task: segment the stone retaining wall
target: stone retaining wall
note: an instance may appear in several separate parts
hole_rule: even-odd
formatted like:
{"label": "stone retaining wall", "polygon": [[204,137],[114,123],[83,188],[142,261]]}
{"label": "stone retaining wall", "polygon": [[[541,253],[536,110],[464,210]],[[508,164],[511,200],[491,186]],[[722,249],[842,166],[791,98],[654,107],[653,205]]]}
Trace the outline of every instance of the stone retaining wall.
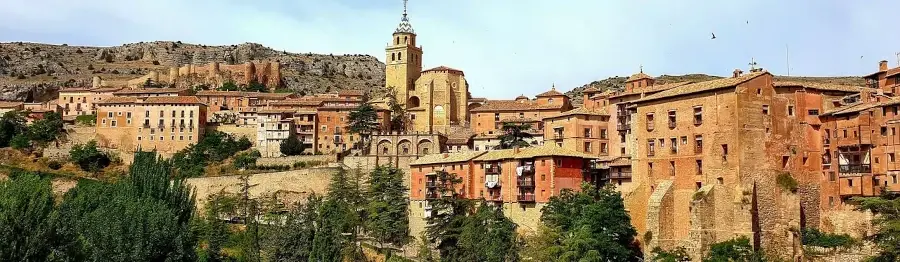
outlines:
{"label": "stone retaining wall", "polygon": [[[267,197],[278,194],[279,200],[286,204],[293,204],[304,199],[308,194],[315,193],[321,195],[327,193],[327,188],[332,176],[341,170],[340,168],[328,167],[324,168],[310,168],[279,172],[250,175],[249,181],[251,198]],[[240,192],[242,182],[239,175],[230,176],[193,178],[187,179],[187,184],[194,188],[196,197],[198,210],[202,210],[209,196],[222,192],[235,194]]]}
{"label": "stone retaining wall", "polygon": [[302,155],[298,156],[286,156],[282,157],[262,158],[257,159],[256,165],[262,166],[285,165],[289,166],[299,162],[304,162],[317,161],[325,163],[332,163],[337,162],[336,155]]}

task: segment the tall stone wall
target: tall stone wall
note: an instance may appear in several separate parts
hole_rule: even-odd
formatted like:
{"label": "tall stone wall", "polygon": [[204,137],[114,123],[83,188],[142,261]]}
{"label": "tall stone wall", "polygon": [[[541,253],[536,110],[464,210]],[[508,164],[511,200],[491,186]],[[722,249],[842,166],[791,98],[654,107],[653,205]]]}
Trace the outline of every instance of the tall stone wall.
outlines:
{"label": "tall stone wall", "polygon": [[674,239],[675,232],[674,225],[674,209],[673,211],[674,201],[672,187],[674,181],[668,180],[662,180],[648,198],[647,227],[648,236],[643,239],[647,242],[647,252],[657,247],[668,250],[676,247],[678,243]]}
{"label": "tall stone wall", "polygon": [[[304,199],[308,195],[314,193],[321,195],[327,193],[327,189],[332,176],[341,170],[340,168],[325,167],[327,168],[311,168],[271,173],[249,175],[249,184],[255,185],[249,189],[251,198],[267,197],[277,194],[285,204],[293,204]],[[235,194],[240,192],[242,182],[239,175],[233,176],[211,177],[193,178],[187,179],[187,184],[193,187],[196,196],[198,209],[202,210],[210,196],[221,192]]]}
{"label": "tall stone wall", "polygon": [[215,87],[220,86],[227,81],[232,81],[239,85],[245,85],[254,80],[272,89],[282,86],[282,78],[280,62],[258,61],[260,62],[249,62],[239,65],[222,65],[217,62],[212,62],[204,66],[190,65],[169,68],[162,72],[152,71],[140,77],[127,80],[104,80],[95,76],[92,81],[93,87],[110,86],[121,86],[133,88],[142,87],[148,79],[155,83],[173,84],[177,87],[191,87],[201,84],[206,84]]}
{"label": "tall stone wall", "polygon": [[337,155],[300,155],[298,156],[293,156],[273,157],[269,158],[265,157],[257,159],[256,164],[260,166],[287,165],[292,165],[299,162],[305,162],[316,161],[326,163],[333,163],[337,161]]}

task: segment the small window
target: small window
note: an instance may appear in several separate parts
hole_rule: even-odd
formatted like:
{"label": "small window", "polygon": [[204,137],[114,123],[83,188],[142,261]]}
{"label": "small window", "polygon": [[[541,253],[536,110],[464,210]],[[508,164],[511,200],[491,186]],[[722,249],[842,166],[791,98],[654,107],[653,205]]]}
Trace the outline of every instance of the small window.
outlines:
{"label": "small window", "polygon": [[113,117],[113,113],[112,112],[108,112],[108,117],[111,118]]}
{"label": "small window", "polygon": [[848,179],[848,185],[849,187],[853,187],[853,179],[851,178],[852,179]]}
{"label": "small window", "polygon": [[702,175],[702,170],[703,172],[702,165],[702,160],[698,160],[700,159],[696,160],[696,167],[697,175]]}
{"label": "small window", "polygon": [[794,116],[794,107],[793,105],[789,105],[787,108],[788,114],[788,116]]}
{"label": "small window", "polygon": [[762,113],[765,115],[769,115],[769,106],[767,105],[762,105]]}
{"label": "small window", "polygon": [[809,109],[808,111],[808,115],[813,116],[818,116],[819,114],[819,110],[817,109]]}

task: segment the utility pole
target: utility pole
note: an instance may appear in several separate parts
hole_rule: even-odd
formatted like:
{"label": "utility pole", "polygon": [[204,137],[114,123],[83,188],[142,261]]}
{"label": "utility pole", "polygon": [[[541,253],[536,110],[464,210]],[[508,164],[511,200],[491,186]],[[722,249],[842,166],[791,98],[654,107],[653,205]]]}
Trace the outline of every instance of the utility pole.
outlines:
{"label": "utility pole", "polygon": [[786,60],[787,72],[787,76],[788,76],[792,75],[790,73],[791,69],[790,67],[789,48],[788,44],[786,44]]}

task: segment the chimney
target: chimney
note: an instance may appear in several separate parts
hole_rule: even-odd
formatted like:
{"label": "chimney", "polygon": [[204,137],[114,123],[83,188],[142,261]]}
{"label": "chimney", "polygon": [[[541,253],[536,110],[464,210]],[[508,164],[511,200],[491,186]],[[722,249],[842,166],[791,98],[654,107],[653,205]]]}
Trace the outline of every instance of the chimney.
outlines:
{"label": "chimney", "polygon": [[521,151],[520,150],[519,146],[516,146],[512,149],[515,151],[512,151],[516,154],[517,154]]}
{"label": "chimney", "polygon": [[733,77],[736,78],[741,76],[743,72],[739,69],[735,69],[733,72]]}
{"label": "chimney", "polygon": [[888,69],[888,61],[884,60],[883,60],[879,62],[879,71],[887,71]]}

